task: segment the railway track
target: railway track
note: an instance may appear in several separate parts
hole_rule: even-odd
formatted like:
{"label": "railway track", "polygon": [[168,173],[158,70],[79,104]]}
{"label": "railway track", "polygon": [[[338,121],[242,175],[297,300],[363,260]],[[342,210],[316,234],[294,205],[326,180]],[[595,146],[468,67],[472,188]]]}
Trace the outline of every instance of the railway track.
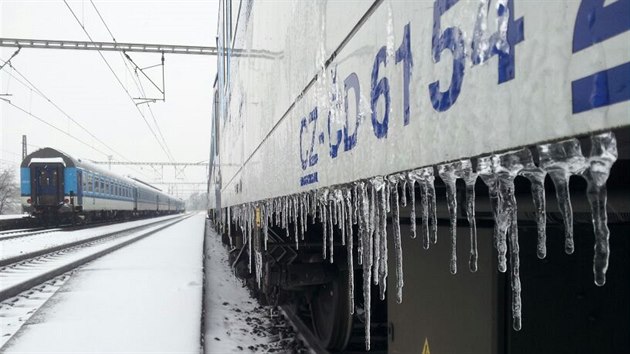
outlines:
{"label": "railway track", "polygon": [[[22,324],[58,290],[69,277],[73,270],[84,264],[132,243],[140,240],[194,215],[194,214],[162,218],[159,220],[139,225],[135,223],[129,227],[118,229],[114,231],[109,227],[99,234],[90,235],[82,239],[42,248],[34,248],[17,255],[1,255],[0,266],[0,311],[3,318],[1,328],[0,347],[6,343]],[[0,248],[4,244],[15,240],[0,240]],[[29,235],[37,238],[42,234]]]}

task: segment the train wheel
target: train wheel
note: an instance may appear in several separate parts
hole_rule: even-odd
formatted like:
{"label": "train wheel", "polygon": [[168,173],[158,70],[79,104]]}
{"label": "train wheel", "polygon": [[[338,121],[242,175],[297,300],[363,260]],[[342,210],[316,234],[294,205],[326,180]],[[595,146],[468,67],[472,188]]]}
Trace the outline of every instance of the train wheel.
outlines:
{"label": "train wheel", "polygon": [[316,292],[311,302],[311,313],[314,331],[319,338],[323,346],[330,350],[337,351],[341,351],[345,349],[350,338],[352,327],[352,315],[350,309],[348,275],[347,271],[340,271],[339,276],[331,282],[320,287]]}

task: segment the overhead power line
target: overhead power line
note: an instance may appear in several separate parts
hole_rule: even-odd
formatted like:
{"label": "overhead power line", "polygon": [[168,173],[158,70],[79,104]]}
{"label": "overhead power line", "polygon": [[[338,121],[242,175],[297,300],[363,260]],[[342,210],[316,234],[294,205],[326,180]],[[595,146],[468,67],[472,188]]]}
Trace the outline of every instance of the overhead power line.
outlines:
{"label": "overhead power line", "polygon": [[[155,125],[159,135],[167,151],[167,156],[169,160],[174,161],[172,153],[164,136],[151,107],[147,104],[148,109],[151,116]],[[112,31],[111,31],[104,18],[92,0],[90,2],[95,11],[111,37],[113,42],[117,43],[116,39]],[[146,94],[142,85],[139,76],[137,81],[133,79],[133,75],[131,75],[132,79],[138,90],[146,98]],[[128,72],[131,74],[131,70],[128,65],[127,60],[131,61],[131,58],[125,53],[119,53]],[[164,55],[162,52],[162,78],[164,83]],[[137,68],[137,65],[132,61],[132,62]],[[161,91],[164,96],[165,92]],[[137,70],[136,75],[137,77]]]}
{"label": "overhead power line", "polygon": [[[134,105],[144,121],[148,128],[160,147],[163,151],[168,158],[169,156],[166,148],[160,140],[151,126],[147,120],[144,114],[140,109],[135,103],[132,96],[127,89],[113,69],[109,63],[100,50],[97,51],[120,85],[123,89],[131,101],[134,102]],[[86,35],[93,44],[94,42],[92,38],[66,0],[63,0],[68,9],[71,13]]]}
{"label": "overhead power line", "polygon": [[[13,75],[12,73],[7,73],[12,77],[19,83],[28,89],[31,89],[38,95],[48,102],[67,118],[71,121],[90,136],[112,152],[125,160],[129,160],[125,156],[120,153],[106,143],[100,139],[84,126],[72,117],[54,102],[24,75],[12,64],[13,71],[22,79],[27,82],[26,83],[21,80]],[[0,61],[6,63],[1,58]]]}
{"label": "overhead power line", "polygon": [[21,107],[7,100],[1,100],[4,102],[24,113],[38,120],[48,126],[56,130],[74,140],[104,155],[105,157],[109,155],[105,152],[92,146],[84,141],[75,136],[68,133],[62,129],[59,128],[53,124],[32,113]]}

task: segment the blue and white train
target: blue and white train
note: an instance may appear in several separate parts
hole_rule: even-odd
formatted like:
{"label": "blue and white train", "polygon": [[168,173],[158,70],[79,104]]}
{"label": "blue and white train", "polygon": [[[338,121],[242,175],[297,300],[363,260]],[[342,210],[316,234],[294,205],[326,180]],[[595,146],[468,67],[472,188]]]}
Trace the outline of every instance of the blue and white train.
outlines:
{"label": "blue and white train", "polygon": [[21,164],[21,199],[24,210],[46,222],[57,222],[65,220],[85,220],[122,218],[179,213],[184,211],[184,202],[180,199],[173,197],[146,183],[112,173],[80,159],[75,158],[53,148],[43,148],[28,155]]}

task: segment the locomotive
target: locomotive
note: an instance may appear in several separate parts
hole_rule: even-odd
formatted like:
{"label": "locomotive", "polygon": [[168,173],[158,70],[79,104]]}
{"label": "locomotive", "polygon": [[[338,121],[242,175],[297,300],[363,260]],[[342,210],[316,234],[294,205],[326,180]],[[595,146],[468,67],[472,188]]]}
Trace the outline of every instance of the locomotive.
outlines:
{"label": "locomotive", "polygon": [[125,218],[179,213],[184,211],[184,203],[181,199],[173,197],[148,184],[136,179],[121,176],[52,148],[46,147],[29,154],[22,162],[20,170],[21,182],[21,198],[23,210],[45,223],[74,222],[102,219]]}
{"label": "locomotive", "polygon": [[608,2],[592,0],[533,2],[509,0],[345,1],[276,2],[221,0],[217,38],[218,56],[214,95],[208,213],[231,251],[233,266],[265,303],[286,305],[305,320],[323,347],[334,352],[369,350],[396,353],[572,353],[581,352],[618,353],[630,350],[630,239],[630,20],[630,0]]}

